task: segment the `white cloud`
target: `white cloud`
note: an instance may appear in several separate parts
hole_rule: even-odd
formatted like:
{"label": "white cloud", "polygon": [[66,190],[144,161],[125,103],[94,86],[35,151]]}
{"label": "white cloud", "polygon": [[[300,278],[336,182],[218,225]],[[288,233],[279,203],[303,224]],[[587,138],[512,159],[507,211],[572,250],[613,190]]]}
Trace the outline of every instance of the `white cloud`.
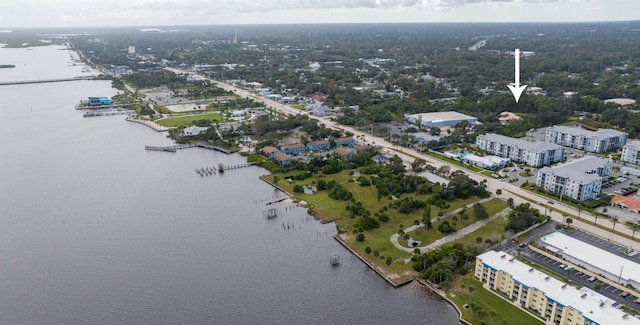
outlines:
{"label": "white cloud", "polygon": [[[178,25],[222,23],[226,24],[308,22],[400,22],[463,21],[564,21],[559,8],[571,13],[571,20],[617,20],[640,19],[640,1],[636,0],[361,0],[22,0],[0,0],[0,26],[11,27],[29,26],[146,25]],[[597,13],[587,9],[598,6],[607,9]],[[553,13],[544,11],[554,7]],[[589,2],[588,7],[579,2]]]}

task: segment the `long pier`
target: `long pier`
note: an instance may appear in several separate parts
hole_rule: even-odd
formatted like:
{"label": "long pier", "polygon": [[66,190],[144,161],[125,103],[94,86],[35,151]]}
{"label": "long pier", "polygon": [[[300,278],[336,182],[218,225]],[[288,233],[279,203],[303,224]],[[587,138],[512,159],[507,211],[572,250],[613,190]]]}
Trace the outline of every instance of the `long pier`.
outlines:
{"label": "long pier", "polygon": [[[152,151],[175,152],[180,149],[191,148],[196,147],[214,150],[228,154],[235,153],[240,149],[236,149],[230,150],[226,149],[215,146],[203,144],[180,144],[178,145],[161,147],[153,146],[145,146],[145,150]],[[230,168],[225,167],[225,170],[229,169],[233,169],[236,165],[228,167]],[[249,163],[250,165],[254,165],[256,163]]]}
{"label": "long pier", "polygon": [[92,76],[78,76],[80,77],[68,78],[48,79],[36,80],[14,81],[0,82],[0,86],[9,85],[33,84],[40,83],[66,82],[69,81],[88,80],[92,80],[95,78]]}

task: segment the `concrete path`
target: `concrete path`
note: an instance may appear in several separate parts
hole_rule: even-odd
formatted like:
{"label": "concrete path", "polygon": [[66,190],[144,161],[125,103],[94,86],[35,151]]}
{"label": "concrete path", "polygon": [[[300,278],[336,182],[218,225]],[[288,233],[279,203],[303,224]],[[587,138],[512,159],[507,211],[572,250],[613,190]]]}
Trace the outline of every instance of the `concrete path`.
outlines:
{"label": "concrete path", "polygon": [[[400,234],[396,233],[391,236],[390,240],[395,247],[401,250],[412,253],[414,252],[415,248],[419,248],[422,253],[426,251],[434,249],[444,244],[458,239],[478,229],[498,217],[506,215],[511,208],[507,208],[502,211],[489,218],[478,221],[466,227],[437,240],[425,246],[419,247],[413,247],[411,248],[400,245],[398,241]],[[424,227],[424,223],[420,223],[419,225],[414,225],[405,229],[405,234],[406,234],[420,227]],[[443,218],[455,214],[463,208],[460,208],[449,212],[443,216]],[[490,200],[493,198],[487,198],[479,201],[481,204]],[[442,218],[437,217],[431,219],[432,223]],[[471,209],[474,203],[465,206]],[[433,229],[433,231],[438,231],[437,229]]]}

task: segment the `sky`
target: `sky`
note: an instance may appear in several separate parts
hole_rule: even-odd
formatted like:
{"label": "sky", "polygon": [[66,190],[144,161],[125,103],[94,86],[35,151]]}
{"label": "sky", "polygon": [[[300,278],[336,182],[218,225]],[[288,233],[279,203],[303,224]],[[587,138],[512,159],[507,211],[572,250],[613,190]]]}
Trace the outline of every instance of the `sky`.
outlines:
{"label": "sky", "polygon": [[571,22],[640,20],[640,0],[0,0],[0,27],[79,27],[102,26],[132,26],[207,25],[319,23],[463,22]]}

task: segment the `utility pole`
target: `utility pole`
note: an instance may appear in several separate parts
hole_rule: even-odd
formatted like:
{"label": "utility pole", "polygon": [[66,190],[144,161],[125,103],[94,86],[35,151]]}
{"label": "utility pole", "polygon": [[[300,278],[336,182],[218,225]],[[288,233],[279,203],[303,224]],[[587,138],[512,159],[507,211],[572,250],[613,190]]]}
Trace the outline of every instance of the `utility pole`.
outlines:
{"label": "utility pole", "polygon": [[623,272],[623,266],[622,266],[620,271],[619,278],[617,283],[620,284],[622,272]]}

